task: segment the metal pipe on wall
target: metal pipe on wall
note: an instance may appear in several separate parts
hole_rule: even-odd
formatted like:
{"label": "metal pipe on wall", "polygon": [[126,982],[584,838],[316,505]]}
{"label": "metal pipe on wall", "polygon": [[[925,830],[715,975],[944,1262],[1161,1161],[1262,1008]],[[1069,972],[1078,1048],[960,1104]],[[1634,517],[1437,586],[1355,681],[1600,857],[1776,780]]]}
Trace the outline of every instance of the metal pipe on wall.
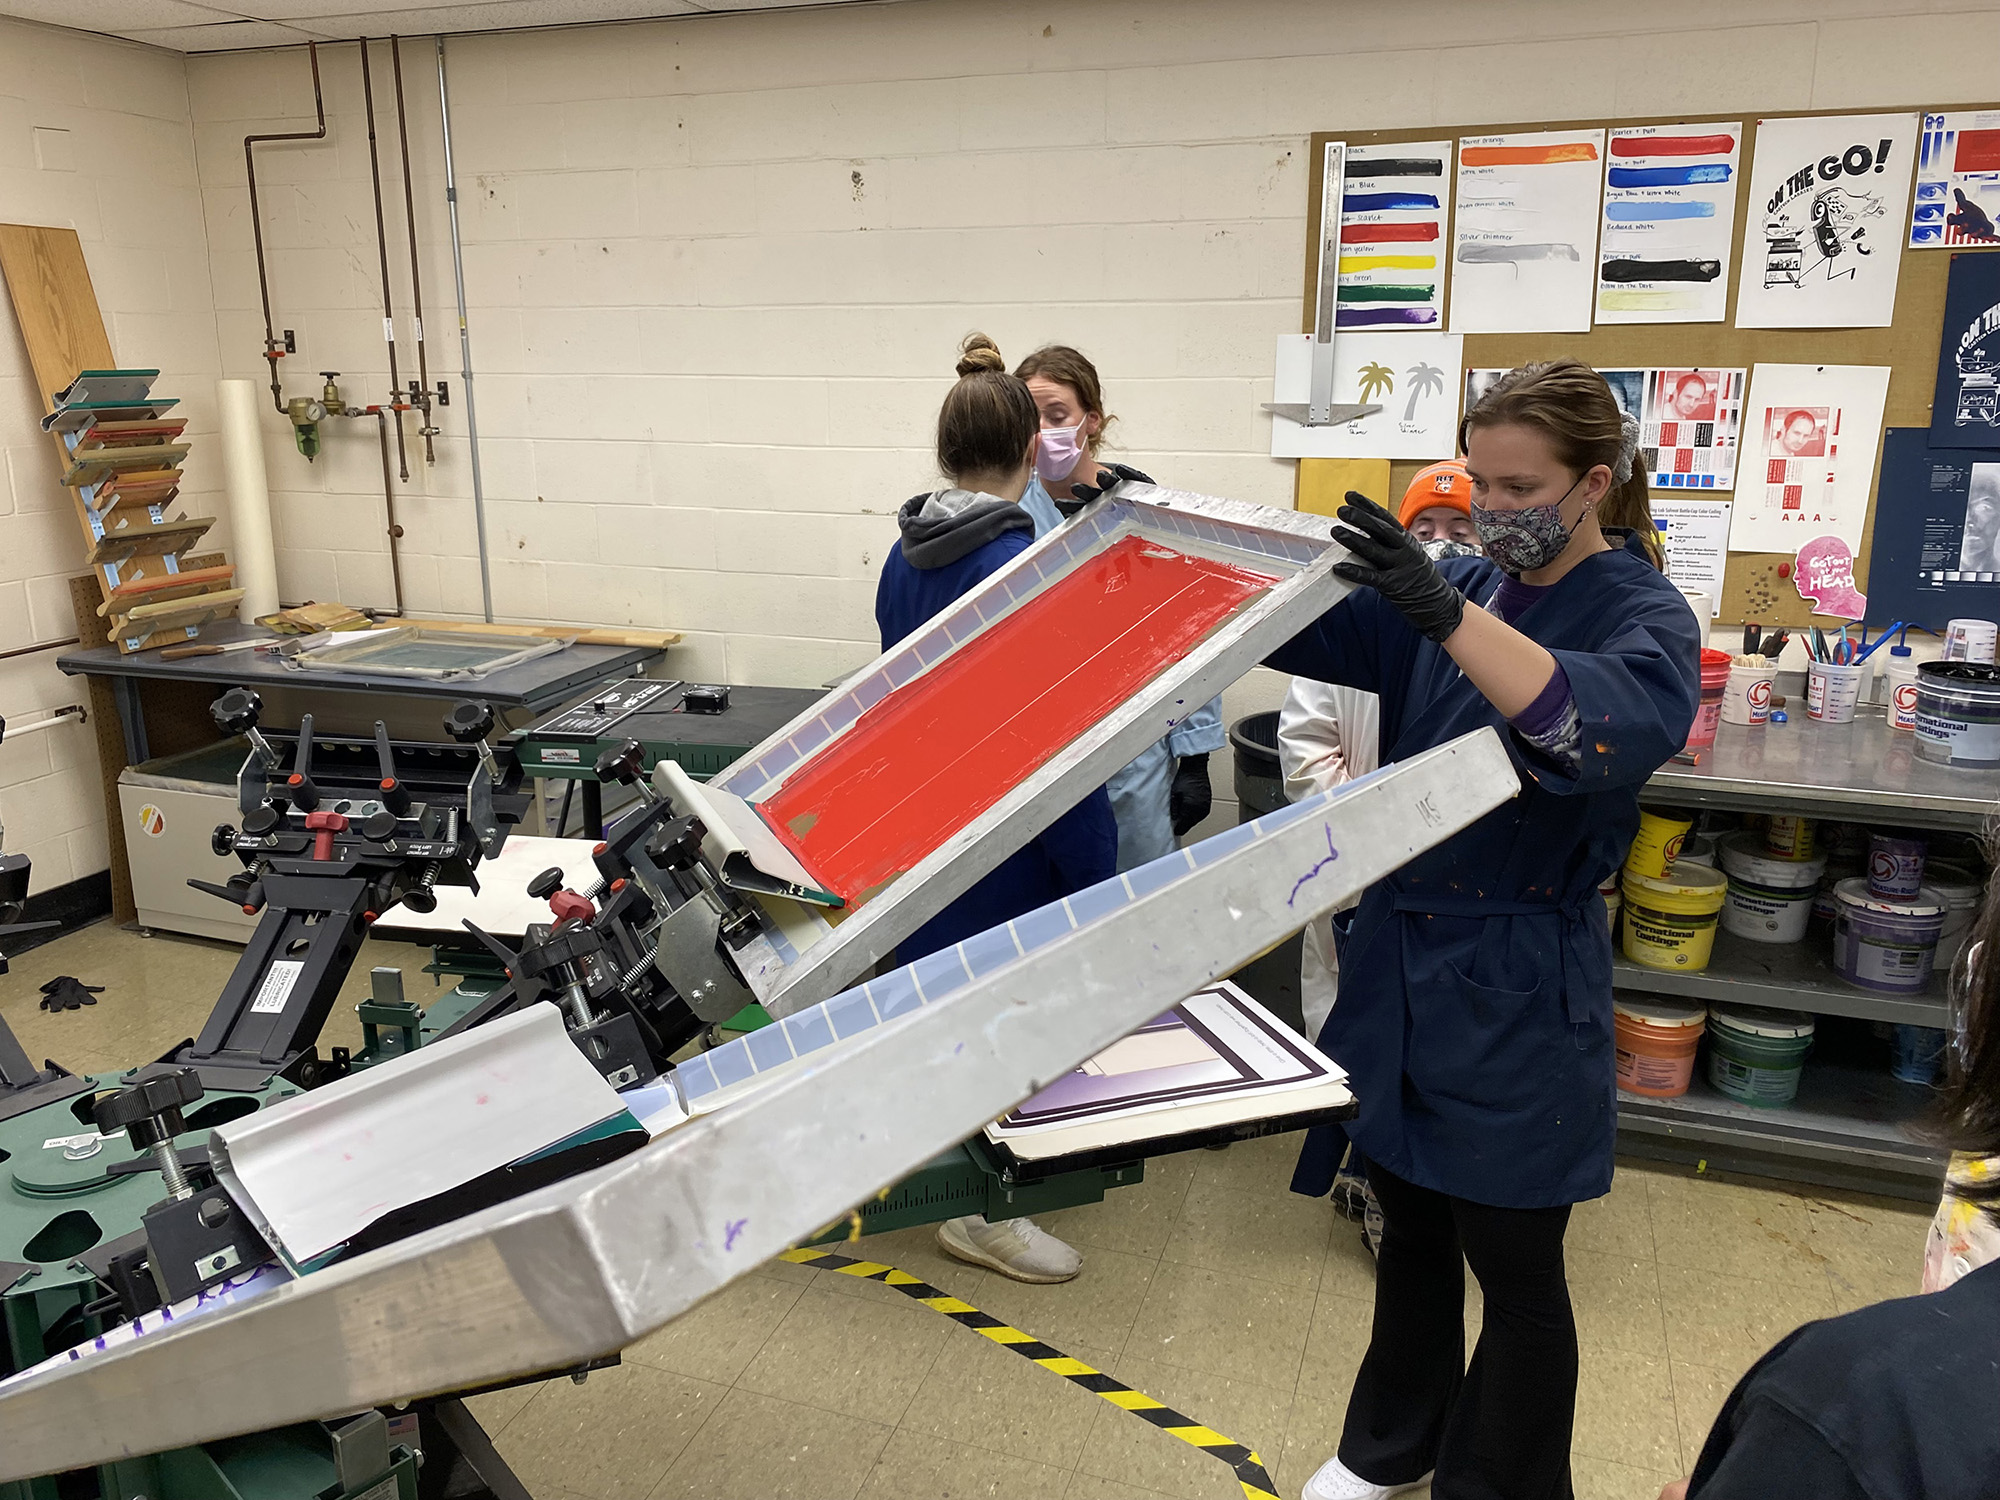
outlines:
{"label": "metal pipe on wall", "polygon": [[419,373],[413,404],[420,413],[420,434],[423,438],[426,464],[435,464],[434,438],[438,430],[432,420],[432,394],[428,373],[423,317],[423,305],[407,121],[407,110],[401,66],[399,38],[392,34],[391,41],[396,105],[397,109],[411,274],[415,347]]}
{"label": "metal pipe on wall", "polygon": [[387,406],[395,416],[396,443],[401,477],[407,483],[409,476],[401,412],[404,395],[398,371],[388,257],[386,245],[386,224],[383,210],[375,114],[372,91],[369,38],[360,39],[367,132],[370,156],[382,291],[384,331],[388,357],[390,396]]}
{"label": "metal pipe on wall", "polygon": [[327,134],[321,81],[315,43],[309,41],[308,45],[318,129],[312,131],[254,134],[243,137],[250,210],[264,324],[264,356],[269,363],[271,391],[277,411],[282,415],[286,413],[278,362],[284,355],[274,331],[253,154],[251,149],[254,143],[305,140],[323,140]]}
{"label": "metal pipe on wall", "polygon": [[465,410],[484,616],[490,624],[494,617],[473,372],[470,350],[463,258],[452,146],[444,38],[434,38],[438,73],[446,192],[454,267],[459,338],[461,350],[461,387]]}
{"label": "metal pipe on wall", "polygon": [[391,564],[395,614],[400,617],[406,613],[400,573],[399,544],[403,530],[395,518],[393,492],[390,474],[388,436],[389,412],[379,405],[367,410],[377,417],[384,488],[385,518]]}

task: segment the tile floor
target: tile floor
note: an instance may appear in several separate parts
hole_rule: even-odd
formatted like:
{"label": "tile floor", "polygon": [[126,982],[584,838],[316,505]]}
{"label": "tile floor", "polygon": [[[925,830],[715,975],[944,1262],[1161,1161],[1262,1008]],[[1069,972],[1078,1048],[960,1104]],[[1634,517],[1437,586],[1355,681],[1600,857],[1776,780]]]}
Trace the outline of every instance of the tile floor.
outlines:
{"label": "tile floor", "polygon": [[[822,1270],[772,1263],[628,1351],[621,1368],[480,1397],[475,1409],[538,1500],[764,1500],[768,1497],[1067,1497],[1071,1500],[1222,1497],[1236,1493],[1221,1465],[891,1290]],[[1086,1252],[1084,1274],[1064,1287],[1028,1287],[939,1256],[928,1228],[870,1238],[854,1252],[911,1271],[1258,1450],[1288,1496],[1332,1449],[1369,1325],[1373,1272],[1353,1226],[1286,1190],[1294,1137],[1155,1161],[1144,1183],[1044,1222]],[[1927,1210],[1919,1206],[1626,1161],[1608,1198],[1578,1208],[1567,1244],[1583,1349],[1573,1468],[1582,1500],[1648,1500],[1692,1463],[1715,1411],[1745,1367],[1796,1323],[1916,1289]],[[156,1056],[199,1027],[236,956],[232,947],[162,935],[146,940],[101,924],[28,953],[0,983],[0,1009],[32,1055],[99,1072]],[[352,1007],[375,963],[403,967],[411,999],[431,996],[424,949],[370,942],[324,1034],[324,1044],[359,1045]],[[97,1007],[52,1017],[36,1010],[40,983],[61,972],[107,987]],[[1476,1287],[1466,1317],[1477,1331]]]}

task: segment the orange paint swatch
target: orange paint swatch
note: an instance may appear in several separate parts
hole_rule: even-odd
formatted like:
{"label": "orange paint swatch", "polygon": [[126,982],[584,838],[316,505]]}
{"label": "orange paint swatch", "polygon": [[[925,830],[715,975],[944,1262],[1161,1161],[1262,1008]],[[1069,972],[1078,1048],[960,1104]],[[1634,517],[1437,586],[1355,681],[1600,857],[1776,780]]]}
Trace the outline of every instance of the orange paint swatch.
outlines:
{"label": "orange paint swatch", "polygon": [[1594,161],[1598,160],[1598,148],[1592,141],[1549,145],[1494,147],[1464,147],[1461,152],[1461,163],[1465,166],[1541,165]]}
{"label": "orange paint swatch", "polygon": [[1234,610],[1275,583],[1274,577],[1129,535],[1094,556],[938,664],[877,704],[756,808],[767,824],[823,885],[858,906],[1004,797],[1082,732],[1189,650]]}

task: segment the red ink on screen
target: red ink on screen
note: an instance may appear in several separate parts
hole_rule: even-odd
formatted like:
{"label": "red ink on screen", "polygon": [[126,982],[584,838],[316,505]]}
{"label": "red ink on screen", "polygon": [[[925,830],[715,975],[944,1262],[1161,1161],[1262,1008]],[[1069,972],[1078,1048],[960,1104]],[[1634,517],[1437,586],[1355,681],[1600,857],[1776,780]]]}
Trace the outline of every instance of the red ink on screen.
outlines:
{"label": "red ink on screen", "polygon": [[826,887],[857,906],[1000,800],[1075,738],[1193,646],[1238,607],[1274,584],[1275,577],[1129,535],[1088,560],[946,659],[871,708],[843,735],[756,807],[764,820]]}

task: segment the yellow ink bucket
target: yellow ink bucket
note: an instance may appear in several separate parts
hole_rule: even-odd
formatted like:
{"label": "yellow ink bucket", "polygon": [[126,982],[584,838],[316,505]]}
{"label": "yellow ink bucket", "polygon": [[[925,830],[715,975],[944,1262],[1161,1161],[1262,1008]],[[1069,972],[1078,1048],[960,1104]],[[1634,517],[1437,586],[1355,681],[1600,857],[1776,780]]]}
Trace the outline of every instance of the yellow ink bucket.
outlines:
{"label": "yellow ink bucket", "polygon": [[1678,858],[1681,845],[1692,824],[1692,819],[1672,817],[1641,809],[1640,826],[1631,846],[1624,866],[1626,873],[1652,878],[1662,878]]}
{"label": "yellow ink bucket", "polygon": [[1680,862],[1659,877],[1649,877],[1627,869],[1623,882],[1623,950],[1627,959],[1644,966],[1668,971],[1695,972],[1705,969],[1710,960],[1719,915],[1727,896],[1728,879],[1722,872],[1710,867]]}

